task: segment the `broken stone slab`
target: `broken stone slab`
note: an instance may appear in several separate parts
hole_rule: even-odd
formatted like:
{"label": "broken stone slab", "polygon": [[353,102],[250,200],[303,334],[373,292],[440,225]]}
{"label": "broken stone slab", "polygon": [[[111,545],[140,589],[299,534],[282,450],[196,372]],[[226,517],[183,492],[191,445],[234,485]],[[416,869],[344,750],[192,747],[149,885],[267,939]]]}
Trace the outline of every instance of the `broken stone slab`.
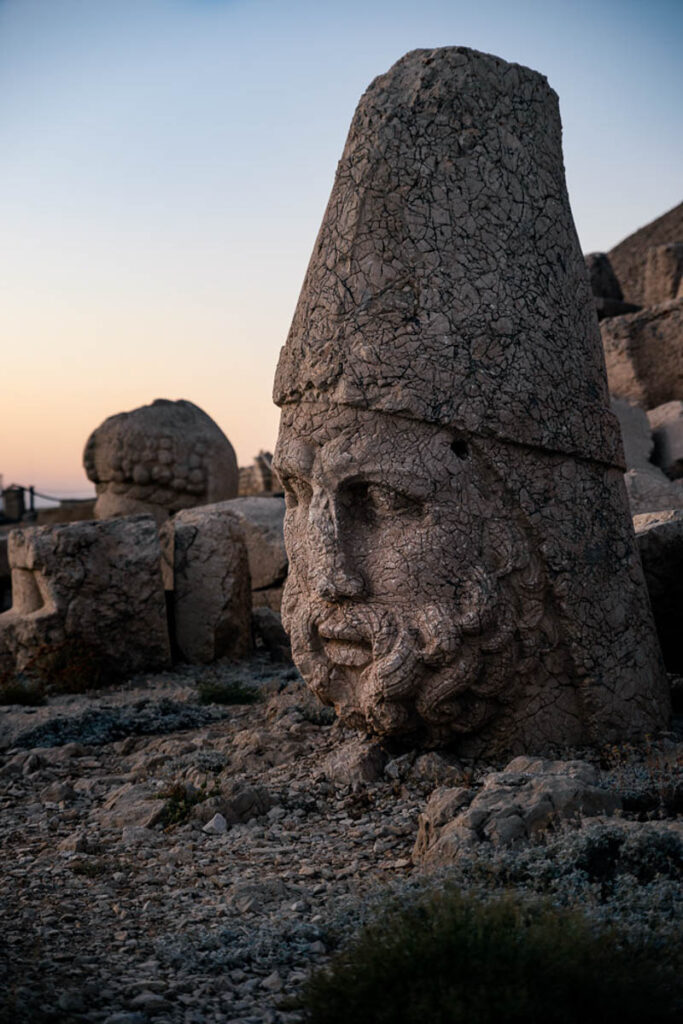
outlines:
{"label": "broken stone slab", "polygon": [[656,407],[647,413],[648,420],[653,434],[654,448],[653,460],[670,479],[677,479],[683,476],[683,401],[677,400]]}
{"label": "broken stone slab", "polygon": [[238,494],[238,472],[236,456],[228,439],[218,426],[203,410],[187,400],[173,401],[158,399],[149,405],[109,417],[89,436],[82,459],[88,478],[95,484],[97,495],[95,514],[100,519],[143,512],[152,513],[159,525],[180,509],[222,501]]}
{"label": "broken stone slab", "polygon": [[678,298],[683,298],[683,240],[662,245],[649,247],[646,254],[644,273],[644,294],[643,305],[650,306],[666,302]]}
{"label": "broken stone slab", "polygon": [[48,683],[55,674],[78,676],[84,686],[90,673],[93,685],[149,669],[167,667],[171,661],[161,571],[159,538],[152,516],[139,516],[104,521],[81,522],[13,530],[9,540],[9,559],[12,576],[13,607],[0,616],[0,648],[4,648],[5,665],[11,660],[13,670],[43,677]]}
{"label": "broken stone slab", "polygon": [[182,658],[191,663],[208,664],[221,657],[241,658],[251,649],[251,588],[247,549],[245,543],[242,520],[224,503],[182,510],[162,526],[160,533],[166,573],[173,567],[172,614],[175,644]]}
{"label": "broken stone slab", "polygon": [[270,793],[266,787],[233,780],[220,786],[220,792],[212,794],[208,799],[196,804],[192,810],[192,818],[206,825],[216,815],[220,815],[228,826],[258,818],[266,814],[274,804]]}
{"label": "broken stone slab", "polygon": [[583,816],[612,815],[622,804],[615,792],[599,787],[597,770],[586,761],[557,761],[521,756],[512,760],[502,772],[490,773],[475,796],[469,788],[438,789],[433,793],[420,817],[413,858],[417,862],[433,866],[451,864],[465,850],[484,842],[504,847],[525,841],[557,822]]}
{"label": "broken stone slab", "polygon": [[683,392],[683,297],[642,310],[637,313],[603,319],[600,326],[610,394],[627,399],[647,409],[678,399]]}
{"label": "broken stone slab", "polygon": [[648,588],[655,623],[666,667],[670,672],[683,673],[683,645],[681,638],[683,631],[683,510],[669,510],[634,516],[633,522],[645,578]]}
{"label": "broken stone slab", "polygon": [[161,799],[154,795],[147,786],[127,782],[116,788],[110,793],[99,810],[95,812],[94,817],[99,824],[108,827],[135,827],[150,829],[164,820],[167,808],[165,799]]}

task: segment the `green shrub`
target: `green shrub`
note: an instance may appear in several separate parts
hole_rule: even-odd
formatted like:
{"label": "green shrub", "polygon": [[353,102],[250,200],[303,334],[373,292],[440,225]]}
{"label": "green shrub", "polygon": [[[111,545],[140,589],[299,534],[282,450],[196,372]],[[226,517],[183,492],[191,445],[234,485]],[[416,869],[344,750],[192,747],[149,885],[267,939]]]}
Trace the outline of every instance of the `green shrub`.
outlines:
{"label": "green shrub", "polygon": [[504,1024],[637,1024],[666,1024],[681,1019],[682,987],[671,959],[678,954],[651,947],[632,948],[616,931],[595,931],[581,914],[513,900],[510,896],[484,902],[451,889],[430,892],[405,910],[393,905],[367,927],[323,969],[312,975],[297,1003],[305,1021],[320,1024]]}
{"label": "green shrub", "polygon": [[233,680],[227,681],[212,680],[200,680],[197,685],[200,703],[207,704],[240,705],[258,703],[261,699],[259,692],[254,688]]}

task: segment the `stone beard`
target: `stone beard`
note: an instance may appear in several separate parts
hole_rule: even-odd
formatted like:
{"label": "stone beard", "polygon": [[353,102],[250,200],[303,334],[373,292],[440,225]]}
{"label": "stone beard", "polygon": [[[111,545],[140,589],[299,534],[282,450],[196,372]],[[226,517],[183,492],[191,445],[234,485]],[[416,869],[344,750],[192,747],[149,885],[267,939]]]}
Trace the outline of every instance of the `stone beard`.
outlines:
{"label": "stone beard", "polygon": [[540,717],[539,696],[526,693],[528,679],[543,680],[545,706],[557,696],[568,714],[577,720],[577,694],[567,685],[566,656],[544,571],[527,523],[486,457],[486,441],[455,436],[453,431],[412,419],[321,402],[284,407],[274,463],[286,494],[285,538],[291,562],[283,602],[283,621],[291,636],[294,660],[311,688],[326,704],[333,704],[343,722],[377,735],[436,745],[459,736],[464,750],[474,734],[489,742],[503,723],[510,746],[516,742],[509,712],[521,723],[526,713]]}

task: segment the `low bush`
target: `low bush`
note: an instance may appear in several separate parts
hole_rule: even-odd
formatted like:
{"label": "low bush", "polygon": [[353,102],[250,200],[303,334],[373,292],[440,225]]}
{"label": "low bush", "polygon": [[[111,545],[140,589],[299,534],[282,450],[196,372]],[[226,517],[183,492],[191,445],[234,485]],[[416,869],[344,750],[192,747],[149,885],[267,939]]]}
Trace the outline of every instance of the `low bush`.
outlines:
{"label": "low bush", "polygon": [[236,680],[222,681],[213,679],[199,680],[197,686],[200,703],[204,704],[241,705],[258,703],[262,699],[257,689],[250,686],[246,686]]}
{"label": "low bush", "polygon": [[678,952],[641,944],[636,948],[615,930],[598,929],[579,913],[505,897],[484,901],[448,887],[423,894],[408,908],[395,905],[385,910],[308,982],[296,1004],[309,1024],[459,1024],[612,1024],[665,1024],[682,1019],[683,986],[676,972]]}

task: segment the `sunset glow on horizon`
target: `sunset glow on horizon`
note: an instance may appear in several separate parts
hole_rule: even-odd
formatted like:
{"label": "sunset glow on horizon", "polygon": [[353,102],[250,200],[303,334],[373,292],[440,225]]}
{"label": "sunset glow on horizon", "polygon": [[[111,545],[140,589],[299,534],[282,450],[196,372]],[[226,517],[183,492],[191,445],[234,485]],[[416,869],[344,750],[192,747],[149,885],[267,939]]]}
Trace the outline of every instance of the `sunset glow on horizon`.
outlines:
{"label": "sunset glow on horizon", "polygon": [[411,48],[468,45],[544,72],[560,97],[568,187],[583,250],[604,250],[681,201],[680,46],[683,6],[670,0],[583,2],[482,0],[475,11],[465,0],[402,0],[322,5],[299,0],[118,0],[114,4],[72,0],[0,0],[0,336],[3,345],[0,402],[0,470],[6,486],[15,482],[63,497],[93,493],[80,462],[87,435],[108,416],[162,398],[191,400],[215,419],[234,445],[241,466],[275,443],[279,413],[271,401],[272,382],[354,108],[367,84]]}

